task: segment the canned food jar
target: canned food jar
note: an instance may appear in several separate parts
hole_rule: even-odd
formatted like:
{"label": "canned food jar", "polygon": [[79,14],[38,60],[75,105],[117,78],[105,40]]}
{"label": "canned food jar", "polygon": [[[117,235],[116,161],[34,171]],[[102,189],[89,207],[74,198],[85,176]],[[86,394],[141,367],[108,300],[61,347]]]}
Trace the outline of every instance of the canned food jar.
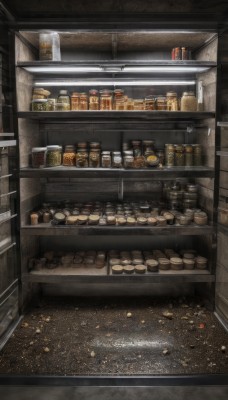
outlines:
{"label": "canned food jar", "polygon": [[167,109],[167,100],[165,96],[158,96],[156,100],[156,106],[158,111],[166,111]]}
{"label": "canned food jar", "polygon": [[47,101],[47,111],[55,111],[55,109],[56,99],[54,98],[48,98]]}
{"label": "canned food jar", "polygon": [[134,109],[134,99],[130,98],[128,98],[126,103],[125,104],[125,109],[129,111],[135,110]]}
{"label": "canned food jar", "polygon": [[77,149],[76,158],[76,166],[80,168],[87,168],[88,166],[88,159],[89,155],[87,149],[85,148],[79,148]]}
{"label": "canned food jar", "polygon": [[173,92],[167,92],[166,96],[167,100],[167,110],[170,111],[178,111],[178,102],[177,93]]}
{"label": "canned food jar", "polygon": [[185,145],[185,166],[193,166],[193,149],[192,145]]}
{"label": "canned food jar", "polygon": [[173,167],[175,164],[175,148],[173,144],[165,144],[165,158],[166,166],[169,167]]}
{"label": "canned food jar", "polygon": [[98,90],[94,89],[91,89],[89,92],[89,110],[96,111],[94,110],[99,110],[99,95]]}
{"label": "canned food jar", "polygon": [[73,92],[71,96],[71,110],[73,111],[77,111],[79,110],[80,102],[80,93],[77,92]]}
{"label": "canned food jar", "polygon": [[101,90],[100,93],[100,110],[105,111],[109,111],[113,109],[112,100],[112,91],[108,90]]}
{"label": "canned food jar", "polygon": [[44,168],[46,165],[46,154],[47,148],[45,147],[34,147],[36,148],[32,148],[32,167],[35,168]]}
{"label": "canned food jar", "polygon": [[160,270],[169,270],[170,268],[170,261],[169,259],[164,257],[160,257],[159,259],[158,257],[159,269]]}
{"label": "canned food jar", "polygon": [[47,99],[34,99],[36,100],[32,100],[31,105],[32,103],[32,111],[39,111],[37,112],[47,111],[48,109],[48,103]]}
{"label": "canned food jar", "polygon": [[63,106],[64,110],[62,111],[66,111],[70,110],[70,97],[67,91],[68,90],[60,90],[57,100],[57,103],[62,103],[65,105]]}
{"label": "canned food jar", "polygon": [[184,92],[181,99],[181,111],[189,112],[193,112],[197,111],[197,100],[195,95],[194,92]]}
{"label": "canned food jar", "polygon": [[170,260],[170,265],[172,270],[182,270],[183,268],[183,262],[181,258],[177,257],[171,257]]}
{"label": "canned food jar", "polygon": [[202,164],[202,146],[199,144],[194,144],[193,147],[193,162],[194,166],[201,166]]}
{"label": "canned food jar", "polygon": [[124,155],[123,161],[124,163],[124,168],[134,168],[134,159],[133,155]]}
{"label": "canned food jar", "polygon": [[207,258],[201,256],[197,256],[199,257],[196,257],[195,262],[196,260],[196,268],[199,269],[206,269],[207,267]]}
{"label": "canned food jar", "polygon": [[195,261],[196,260],[192,259],[183,258],[183,263],[184,269],[189,270],[193,270],[195,267]]}
{"label": "canned food jar", "polygon": [[79,109],[80,111],[84,111],[88,110],[88,97],[86,93],[80,93],[80,98]]}
{"label": "canned food jar", "polygon": [[142,142],[137,140],[133,140],[132,142],[131,140],[131,144],[133,149],[133,154],[135,157],[143,155],[142,154]]}
{"label": "canned food jar", "polygon": [[206,225],[208,221],[208,218],[206,213],[204,212],[195,212],[194,215],[194,222],[198,225]]}
{"label": "canned food jar", "polygon": [[115,89],[114,92],[114,106],[113,108],[118,111],[124,111],[125,107],[125,103],[124,92],[122,89]]}
{"label": "canned food jar", "polygon": [[147,96],[145,99],[145,110],[152,110],[152,111],[156,110],[156,98],[153,96]]}
{"label": "canned food jar", "polygon": [[184,149],[182,145],[176,145],[175,148],[175,166],[184,166],[185,164],[185,158]]}
{"label": "canned food jar", "polygon": [[63,154],[63,165],[66,166],[75,166],[76,160],[75,151],[75,147],[71,145],[66,145],[65,148],[65,150]]}
{"label": "canned food jar", "polygon": [[103,151],[101,157],[101,162],[102,168],[111,168],[111,152],[109,151]]}
{"label": "canned food jar", "polygon": [[93,147],[90,151],[89,156],[89,167],[94,168],[99,168],[100,166],[100,149],[94,148]]}
{"label": "canned food jar", "polygon": [[134,110],[139,111],[141,111],[145,109],[145,107],[144,100],[142,99],[135,99],[134,102]]}
{"label": "canned food jar", "polygon": [[51,146],[47,146],[46,161],[46,166],[49,167],[53,167],[60,166],[61,164],[61,147],[57,145],[49,145]]}
{"label": "canned food jar", "polygon": [[154,151],[154,141],[150,140],[144,140],[142,141],[143,155],[146,156],[152,154],[156,153]]}

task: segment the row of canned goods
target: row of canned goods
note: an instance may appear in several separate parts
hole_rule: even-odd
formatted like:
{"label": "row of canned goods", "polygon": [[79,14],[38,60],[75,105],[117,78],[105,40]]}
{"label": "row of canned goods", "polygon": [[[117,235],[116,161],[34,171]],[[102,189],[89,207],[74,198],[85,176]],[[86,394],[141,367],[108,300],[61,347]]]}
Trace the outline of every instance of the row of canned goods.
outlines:
{"label": "row of canned goods", "polygon": [[184,92],[181,98],[174,92],[167,92],[166,95],[150,95],[141,99],[134,99],[127,96],[122,89],[116,89],[113,91],[105,89],[99,91],[95,89],[90,89],[89,94],[85,93],[72,92],[71,97],[66,90],[60,90],[59,94],[57,98],[51,98],[47,96],[47,93],[51,94],[51,93],[41,88],[33,90],[32,105],[32,111],[84,111],[88,110],[93,111],[99,110],[104,111],[109,111],[113,110],[122,111],[129,111],[134,110],[139,111],[143,110],[174,111],[197,111],[197,100],[194,92]]}
{"label": "row of canned goods", "polygon": [[165,149],[155,149],[153,140],[133,140],[129,143],[123,143],[122,147],[122,151],[102,151],[101,146],[99,142],[79,142],[77,146],[71,145],[66,145],[63,152],[63,147],[58,145],[50,145],[46,147],[36,147],[32,149],[32,165],[34,168],[57,167],[61,165],[66,166],[75,166],[81,168],[123,168],[132,168],[161,167],[165,166],[169,167],[180,166],[197,166],[202,165],[202,160],[201,145],[197,144],[193,145],[166,144]]}

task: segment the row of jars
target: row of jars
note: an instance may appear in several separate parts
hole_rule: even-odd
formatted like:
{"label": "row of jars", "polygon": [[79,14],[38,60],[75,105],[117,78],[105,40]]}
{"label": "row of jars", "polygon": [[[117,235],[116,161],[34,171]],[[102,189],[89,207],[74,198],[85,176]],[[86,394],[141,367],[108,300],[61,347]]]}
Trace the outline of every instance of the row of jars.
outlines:
{"label": "row of jars", "polygon": [[199,144],[165,144],[165,164],[167,167],[180,166],[188,166],[186,167],[195,166],[201,166],[202,164],[202,146]]}
{"label": "row of jars", "polygon": [[115,110],[119,111],[134,110],[147,110],[170,111],[188,111],[192,112],[197,111],[197,101],[194,92],[184,92],[180,100],[175,92],[168,92],[166,95],[148,96],[142,99],[135,99],[127,97],[122,89],[116,89],[113,91],[106,89],[102,90],[90,89],[89,94],[85,93],[73,92],[70,96],[67,90],[60,90],[57,99],[53,98],[48,98],[41,95],[37,95],[37,93],[42,93],[43,89],[39,87],[33,95],[32,106],[32,111],[84,111],[89,110],[94,111],[98,110],[107,111]]}

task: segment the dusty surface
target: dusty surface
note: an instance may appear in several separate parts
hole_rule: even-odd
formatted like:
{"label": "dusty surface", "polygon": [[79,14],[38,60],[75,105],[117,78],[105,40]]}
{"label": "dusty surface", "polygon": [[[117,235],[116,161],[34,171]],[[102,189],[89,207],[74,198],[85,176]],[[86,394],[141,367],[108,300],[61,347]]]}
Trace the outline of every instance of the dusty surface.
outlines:
{"label": "dusty surface", "polygon": [[228,373],[228,335],[211,312],[206,309],[200,300],[196,301],[189,299],[166,300],[160,301],[146,298],[102,299],[60,299],[44,299],[38,307],[34,307],[26,316],[0,354],[0,374],[51,375],[86,375],[181,374],[208,373]]}

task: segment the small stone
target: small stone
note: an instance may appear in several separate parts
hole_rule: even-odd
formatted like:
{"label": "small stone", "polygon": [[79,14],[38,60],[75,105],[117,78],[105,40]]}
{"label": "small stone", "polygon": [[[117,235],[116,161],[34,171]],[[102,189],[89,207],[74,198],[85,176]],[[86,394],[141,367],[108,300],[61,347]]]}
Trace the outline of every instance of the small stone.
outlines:
{"label": "small stone", "polygon": [[30,325],[26,322],[24,322],[22,325],[23,328],[26,328]]}
{"label": "small stone", "polygon": [[166,311],[162,313],[163,316],[168,319],[172,320],[173,318],[173,313],[169,312],[170,311]]}
{"label": "small stone", "polygon": [[194,344],[190,344],[190,348],[193,349],[195,348],[195,345]]}
{"label": "small stone", "polygon": [[49,317],[45,319],[46,322],[50,322],[50,317]]}
{"label": "small stone", "polygon": [[33,345],[34,343],[32,340],[29,344],[29,345]]}
{"label": "small stone", "polygon": [[99,329],[101,327],[98,325],[97,324],[96,329]]}
{"label": "small stone", "polygon": [[224,346],[221,346],[221,350],[224,354],[226,351],[226,346],[222,345]]}
{"label": "small stone", "polygon": [[132,313],[130,312],[127,313],[127,318],[131,318],[132,317]]}
{"label": "small stone", "polygon": [[183,316],[182,318],[181,316],[181,320],[188,320],[188,317],[187,316]]}
{"label": "small stone", "polygon": [[96,355],[96,354],[93,350],[90,354],[93,359]]}
{"label": "small stone", "polygon": [[189,364],[185,361],[181,361],[181,363],[183,367],[187,367],[188,365]]}
{"label": "small stone", "polygon": [[47,346],[46,348],[45,346],[44,351],[46,353],[50,352],[50,350]]}
{"label": "small stone", "polygon": [[181,307],[184,308],[188,308],[190,307],[186,304],[182,304]]}
{"label": "small stone", "polygon": [[145,324],[145,320],[141,320],[141,323],[144,324]]}
{"label": "small stone", "polygon": [[141,358],[143,356],[139,355],[138,354],[138,358]]}
{"label": "small stone", "polygon": [[163,355],[167,355],[170,354],[169,350],[168,349],[164,349],[163,351]]}
{"label": "small stone", "polygon": [[41,332],[41,331],[38,327],[36,330],[36,334],[40,334]]}
{"label": "small stone", "polygon": [[191,325],[195,323],[193,322],[195,321],[191,320],[189,322]]}

